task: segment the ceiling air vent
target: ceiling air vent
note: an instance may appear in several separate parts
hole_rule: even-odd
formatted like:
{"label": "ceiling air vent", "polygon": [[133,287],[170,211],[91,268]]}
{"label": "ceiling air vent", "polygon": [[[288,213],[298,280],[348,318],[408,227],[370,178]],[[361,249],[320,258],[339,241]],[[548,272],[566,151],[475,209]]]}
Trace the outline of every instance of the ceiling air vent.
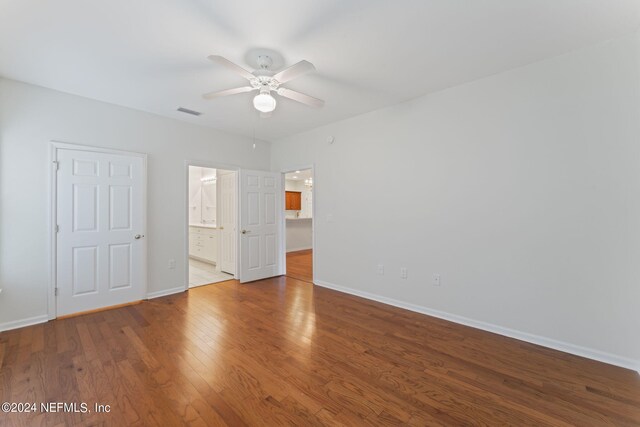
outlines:
{"label": "ceiling air vent", "polygon": [[196,111],[181,107],[180,106],[177,110],[177,111],[192,115],[197,116],[199,116],[203,113]]}

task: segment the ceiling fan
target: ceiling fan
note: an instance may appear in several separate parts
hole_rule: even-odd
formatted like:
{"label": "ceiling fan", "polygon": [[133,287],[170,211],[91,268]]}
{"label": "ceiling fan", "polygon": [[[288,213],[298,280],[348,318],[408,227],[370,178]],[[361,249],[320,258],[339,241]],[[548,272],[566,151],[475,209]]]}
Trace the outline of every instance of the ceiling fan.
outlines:
{"label": "ceiling fan", "polygon": [[269,69],[273,62],[271,57],[267,55],[258,55],[257,61],[260,69],[250,72],[221,56],[211,55],[207,58],[215,63],[225,67],[248,80],[249,86],[235,88],[203,94],[203,98],[208,99],[254,91],[260,91],[253,99],[253,107],[260,112],[262,117],[269,117],[271,112],[275,109],[277,102],[270,92],[274,92],[278,95],[318,109],[324,105],[324,101],[320,99],[280,86],[316,68],[310,62],[303,60],[277,73]]}

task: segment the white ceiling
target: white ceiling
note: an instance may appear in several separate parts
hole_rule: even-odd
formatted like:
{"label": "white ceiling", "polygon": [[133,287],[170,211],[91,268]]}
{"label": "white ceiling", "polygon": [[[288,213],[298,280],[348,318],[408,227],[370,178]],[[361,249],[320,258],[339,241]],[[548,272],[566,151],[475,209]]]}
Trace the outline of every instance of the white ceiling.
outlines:
{"label": "white ceiling", "polygon": [[304,179],[312,178],[312,170],[310,169],[305,169],[307,170],[302,170],[297,173],[295,172],[286,173],[285,178],[286,180],[297,181],[306,180]]}
{"label": "white ceiling", "polygon": [[[272,140],[448,87],[476,79],[631,32],[640,26],[640,0],[359,0],[106,0],[0,0],[0,75],[22,81],[249,136]],[[244,85],[243,79],[205,59],[209,54],[219,54],[250,69],[248,52],[259,47],[280,52],[287,66],[305,58],[314,64],[318,71],[285,85],[326,100],[325,108],[317,110],[281,98],[271,119],[260,119],[251,106],[251,93],[208,101],[202,100],[201,93]],[[174,111],[179,106],[204,112],[197,118]]]}

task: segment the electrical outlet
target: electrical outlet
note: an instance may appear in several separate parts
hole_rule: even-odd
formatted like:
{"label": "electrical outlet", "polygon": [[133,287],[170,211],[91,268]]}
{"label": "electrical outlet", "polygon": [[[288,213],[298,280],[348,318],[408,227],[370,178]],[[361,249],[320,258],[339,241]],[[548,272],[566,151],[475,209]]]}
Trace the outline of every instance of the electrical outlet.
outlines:
{"label": "electrical outlet", "polygon": [[441,278],[440,274],[435,273],[434,275],[433,273],[433,286],[440,286],[441,284]]}
{"label": "electrical outlet", "polygon": [[168,268],[171,269],[175,269],[176,265],[176,263],[175,259],[170,259],[168,262]]}
{"label": "electrical outlet", "polygon": [[403,279],[407,279],[408,275],[407,268],[403,267],[401,268],[400,269],[400,277]]}
{"label": "electrical outlet", "polygon": [[378,264],[377,269],[378,274],[380,275],[384,275],[384,265],[382,264]]}

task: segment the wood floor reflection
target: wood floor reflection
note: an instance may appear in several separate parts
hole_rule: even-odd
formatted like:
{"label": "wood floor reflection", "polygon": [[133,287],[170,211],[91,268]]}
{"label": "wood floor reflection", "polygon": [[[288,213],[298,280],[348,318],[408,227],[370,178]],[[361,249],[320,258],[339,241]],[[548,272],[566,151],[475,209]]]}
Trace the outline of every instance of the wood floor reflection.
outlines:
{"label": "wood floor reflection", "polygon": [[313,254],[312,250],[301,250],[303,251],[288,252],[286,255],[287,270],[286,275],[289,277],[309,282],[313,282]]}
{"label": "wood floor reflection", "polygon": [[188,292],[144,302],[138,305],[57,321],[0,334],[0,402],[80,402],[110,404],[110,413],[56,413],[0,414],[0,425],[158,425],[302,426],[313,425],[621,425],[640,425],[640,380],[637,373],[321,288],[295,279],[283,277],[242,285],[232,281],[192,289]]}

